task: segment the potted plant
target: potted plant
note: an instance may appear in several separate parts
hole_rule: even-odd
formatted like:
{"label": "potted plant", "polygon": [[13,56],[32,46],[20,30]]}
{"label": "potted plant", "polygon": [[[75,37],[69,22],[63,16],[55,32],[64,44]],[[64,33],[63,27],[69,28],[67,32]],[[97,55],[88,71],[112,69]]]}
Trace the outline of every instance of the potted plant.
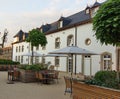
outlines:
{"label": "potted plant", "polygon": [[20,80],[23,82],[35,82],[36,81],[35,72],[38,71],[44,70],[48,68],[43,64],[41,62],[41,64],[27,65],[22,65],[18,68],[20,68]]}

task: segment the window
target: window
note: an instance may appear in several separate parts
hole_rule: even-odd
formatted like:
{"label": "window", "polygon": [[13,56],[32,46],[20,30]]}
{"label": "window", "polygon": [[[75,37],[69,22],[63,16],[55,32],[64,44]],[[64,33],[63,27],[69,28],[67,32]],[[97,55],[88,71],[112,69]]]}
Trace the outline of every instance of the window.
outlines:
{"label": "window", "polygon": [[40,31],[43,32],[43,29],[41,27]]}
{"label": "window", "polygon": [[17,55],[15,58],[15,61],[19,61],[17,59]]}
{"label": "window", "polygon": [[16,47],[16,52],[18,52],[18,47]]}
{"label": "window", "polygon": [[35,64],[38,64],[39,62],[39,57],[35,57]]}
{"label": "window", "polygon": [[23,63],[23,56],[21,56],[21,63]]}
{"label": "window", "polygon": [[23,40],[25,40],[25,34],[23,34]]}
{"label": "window", "polygon": [[60,21],[59,22],[58,28],[62,28],[63,26],[63,21],[62,20]]}
{"label": "window", "polygon": [[27,49],[29,49],[29,46],[27,46]]}
{"label": "window", "polygon": [[90,45],[91,43],[91,39],[87,38],[85,41],[86,46],[87,45]]}
{"label": "window", "polygon": [[55,66],[59,66],[59,57],[55,57]]}
{"label": "window", "polygon": [[87,55],[89,56],[85,56],[85,58],[90,58],[92,56]]}
{"label": "window", "polygon": [[18,60],[20,63],[20,56],[18,56]]}
{"label": "window", "polygon": [[91,9],[91,16],[94,17],[95,16],[97,11],[99,8],[100,7],[96,7],[96,8]]}
{"label": "window", "polygon": [[24,50],[24,46],[22,44],[22,53]]}
{"label": "window", "polygon": [[21,48],[19,45],[19,53]]}
{"label": "window", "polygon": [[86,14],[89,14],[89,9],[86,9]]}
{"label": "window", "polygon": [[106,52],[102,54],[101,55],[101,69],[104,70],[111,70],[112,68],[112,60],[111,53]]}
{"label": "window", "polygon": [[42,63],[46,64],[45,63],[45,57],[42,57]]}
{"label": "window", "polygon": [[45,50],[46,48],[46,46],[42,46],[42,50]]}
{"label": "window", "polygon": [[73,72],[73,66],[72,68],[73,65],[71,56],[69,56],[68,61],[68,72]]}
{"label": "window", "polygon": [[69,35],[67,38],[67,46],[72,46],[74,44],[74,40],[73,35]]}
{"label": "window", "polygon": [[39,46],[38,47],[37,45],[36,50],[39,50]]}
{"label": "window", "polygon": [[28,58],[26,58],[27,63],[28,62]]}
{"label": "window", "polygon": [[55,48],[60,48],[60,38],[56,38],[55,41]]}

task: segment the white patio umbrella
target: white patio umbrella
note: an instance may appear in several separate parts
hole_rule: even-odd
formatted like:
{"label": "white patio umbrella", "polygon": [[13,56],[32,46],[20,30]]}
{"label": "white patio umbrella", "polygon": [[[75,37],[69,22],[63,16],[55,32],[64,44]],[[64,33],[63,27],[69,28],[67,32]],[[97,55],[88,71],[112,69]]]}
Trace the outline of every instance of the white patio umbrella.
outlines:
{"label": "white patio umbrella", "polygon": [[[38,57],[42,57],[44,55],[37,52],[33,51],[33,56]],[[21,56],[32,56],[32,52],[28,52],[30,53],[26,53]]]}
{"label": "white patio umbrella", "polygon": [[[44,55],[45,54],[41,54],[37,52],[33,51],[33,57],[43,57]],[[22,55],[23,56],[27,56],[29,57],[27,58],[32,57],[32,52],[29,52]],[[29,65],[29,60],[28,63]]]}
{"label": "white patio umbrella", "polygon": [[[62,49],[51,52],[48,53],[51,54],[66,54],[70,56],[71,56],[71,57],[73,61],[73,55],[98,55],[98,54],[88,50],[81,48],[80,48],[76,46],[70,46],[66,47]],[[72,74],[73,70],[72,72],[71,70],[71,76]],[[72,63],[73,63],[73,62],[72,61]]]}
{"label": "white patio umbrella", "polygon": [[[45,57],[68,57],[68,55],[62,54],[49,54],[45,55]],[[58,71],[58,67],[60,66],[55,66],[57,69]]]}
{"label": "white patio umbrella", "polygon": [[49,54],[45,55],[45,57],[68,57],[68,55],[62,54]]}
{"label": "white patio umbrella", "polygon": [[96,55],[98,54],[91,51],[81,48],[80,48],[76,46],[69,46],[67,47],[66,47],[62,49],[51,52],[48,53],[51,54],[65,54],[72,55],[70,54],[83,55]]}

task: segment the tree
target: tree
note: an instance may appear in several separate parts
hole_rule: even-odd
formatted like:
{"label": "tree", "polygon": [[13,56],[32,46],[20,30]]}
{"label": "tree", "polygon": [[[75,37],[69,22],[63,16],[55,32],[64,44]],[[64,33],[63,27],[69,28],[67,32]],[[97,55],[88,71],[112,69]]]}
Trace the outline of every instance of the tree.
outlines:
{"label": "tree", "polygon": [[47,40],[45,34],[41,32],[39,31],[41,30],[35,29],[31,29],[33,30],[29,31],[29,35],[26,39],[26,41],[31,43],[32,57],[32,65],[33,63],[33,47],[36,46],[34,47],[40,46],[38,45],[45,46],[47,44]]}
{"label": "tree", "polygon": [[[95,30],[95,33],[96,39],[100,41],[102,45],[103,44],[108,45],[108,44],[119,47],[120,45],[120,0],[107,0],[106,2],[101,5],[94,18],[93,19],[93,30]],[[119,74],[117,78],[118,78],[119,81]],[[118,67],[117,72],[119,69]]]}

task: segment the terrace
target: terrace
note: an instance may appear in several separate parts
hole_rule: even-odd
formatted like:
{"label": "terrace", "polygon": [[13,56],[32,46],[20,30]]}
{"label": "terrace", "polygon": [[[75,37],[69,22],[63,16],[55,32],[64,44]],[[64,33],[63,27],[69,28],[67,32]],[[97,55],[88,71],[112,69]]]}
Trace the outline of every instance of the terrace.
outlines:
{"label": "terrace", "polygon": [[49,84],[41,84],[43,85],[36,83],[38,82],[30,83],[24,83],[17,81],[14,82],[14,84],[7,84],[7,73],[5,70],[4,72],[0,72],[0,99],[68,99],[73,98],[69,96],[71,95],[69,94],[64,95],[65,88],[64,75],[65,77],[66,73],[60,73],[60,76],[61,80],[60,78],[59,83]]}

